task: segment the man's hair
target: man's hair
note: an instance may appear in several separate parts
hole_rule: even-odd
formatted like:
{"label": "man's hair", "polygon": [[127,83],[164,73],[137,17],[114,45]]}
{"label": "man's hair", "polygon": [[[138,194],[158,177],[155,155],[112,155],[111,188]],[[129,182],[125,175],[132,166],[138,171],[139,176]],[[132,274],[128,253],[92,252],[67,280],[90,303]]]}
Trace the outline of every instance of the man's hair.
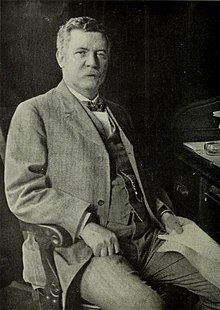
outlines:
{"label": "man's hair", "polygon": [[102,33],[105,37],[107,42],[108,50],[110,50],[110,42],[104,28],[102,24],[100,23],[95,19],[90,17],[84,16],[85,17],[81,17],[71,18],[64,24],[60,27],[57,36],[57,50],[59,51],[63,51],[67,43],[69,42],[70,38],[71,31],[75,29],[81,30],[85,32],[98,32]]}

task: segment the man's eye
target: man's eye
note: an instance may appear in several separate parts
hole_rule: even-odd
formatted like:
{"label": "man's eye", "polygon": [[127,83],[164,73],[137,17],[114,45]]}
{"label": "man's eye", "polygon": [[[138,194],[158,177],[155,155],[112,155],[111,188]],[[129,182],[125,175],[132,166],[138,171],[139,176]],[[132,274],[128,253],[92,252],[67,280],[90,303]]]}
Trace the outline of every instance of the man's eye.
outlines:
{"label": "man's eye", "polygon": [[76,55],[82,56],[86,55],[86,51],[78,51],[77,50]]}
{"label": "man's eye", "polygon": [[107,56],[105,52],[101,52],[101,51],[97,53],[97,56],[102,58],[106,58]]}

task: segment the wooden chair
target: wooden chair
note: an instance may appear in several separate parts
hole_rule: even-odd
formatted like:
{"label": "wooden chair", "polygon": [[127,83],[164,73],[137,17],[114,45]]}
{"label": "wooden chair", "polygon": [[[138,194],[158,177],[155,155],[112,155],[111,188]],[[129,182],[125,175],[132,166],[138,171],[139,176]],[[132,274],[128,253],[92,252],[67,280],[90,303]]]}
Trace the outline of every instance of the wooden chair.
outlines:
{"label": "wooden chair", "polygon": [[[20,227],[23,233],[32,232],[35,236],[35,238],[39,246],[41,258],[46,277],[46,285],[39,295],[42,300],[42,304],[44,304],[45,309],[56,310],[62,309],[62,292],[53,256],[53,252],[56,247],[66,247],[72,245],[72,239],[68,232],[63,228],[59,226],[55,225],[43,225],[31,224],[20,221]],[[83,310],[99,310],[100,308],[87,302],[82,299],[81,308]]]}

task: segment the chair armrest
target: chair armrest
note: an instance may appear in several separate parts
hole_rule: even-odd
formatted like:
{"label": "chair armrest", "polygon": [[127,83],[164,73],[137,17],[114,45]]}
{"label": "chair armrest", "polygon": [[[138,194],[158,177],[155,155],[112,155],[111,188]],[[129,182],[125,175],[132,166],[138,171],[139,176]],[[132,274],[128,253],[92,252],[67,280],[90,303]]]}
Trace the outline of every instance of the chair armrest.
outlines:
{"label": "chair armrest", "polygon": [[47,244],[48,242],[54,247],[66,247],[71,246],[73,242],[72,238],[68,232],[62,227],[57,225],[45,224],[35,224],[19,221],[21,230],[24,232],[31,232],[35,234],[37,242],[40,237],[40,239],[44,239]]}
{"label": "chair armrest", "polygon": [[45,302],[48,304],[48,308],[52,309],[57,310],[62,308],[61,304],[62,294],[59,278],[56,267],[53,253],[55,248],[60,247],[66,247],[71,246],[73,242],[72,238],[68,232],[62,227],[57,225],[43,224],[33,224],[19,221],[21,231],[25,234],[26,233],[33,233],[36,241],[39,246],[40,255],[46,278],[46,284],[43,290],[43,294],[45,298]]}

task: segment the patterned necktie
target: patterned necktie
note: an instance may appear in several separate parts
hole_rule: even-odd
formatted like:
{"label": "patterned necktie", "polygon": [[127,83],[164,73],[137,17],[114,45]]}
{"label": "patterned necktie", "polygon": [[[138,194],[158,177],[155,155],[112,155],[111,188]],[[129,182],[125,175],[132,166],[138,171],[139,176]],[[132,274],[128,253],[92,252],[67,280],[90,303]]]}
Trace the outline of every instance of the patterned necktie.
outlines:
{"label": "patterned necktie", "polygon": [[102,99],[100,97],[96,102],[88,101],[82,101],[83,104],[93,112],[105,112],[106,108],[106,106]]}

